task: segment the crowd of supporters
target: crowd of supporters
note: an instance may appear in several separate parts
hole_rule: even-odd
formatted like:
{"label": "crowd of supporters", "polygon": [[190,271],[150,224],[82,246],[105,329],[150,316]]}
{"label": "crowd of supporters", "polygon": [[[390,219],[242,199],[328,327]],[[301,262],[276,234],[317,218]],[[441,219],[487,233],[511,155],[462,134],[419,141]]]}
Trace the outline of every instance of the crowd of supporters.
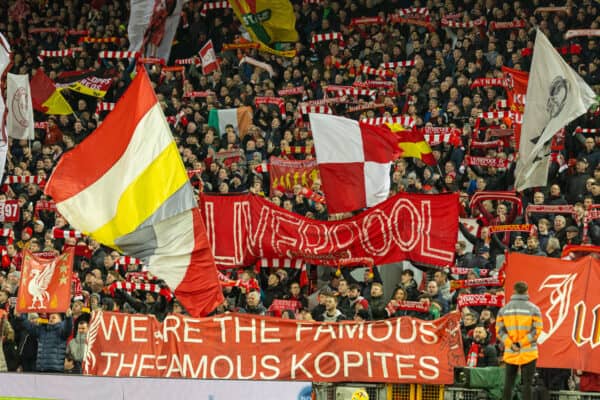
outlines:
{"label": "crowd of supporters", "polygon": [[[220,57],[220,69],[207,76],[195,65],[165,72],[159,64],[146,66],[159,99],[197,191],[220,193],[250,192],[262,196],[289,211],[322,220],[347,216],[328,215],[326,205],[304,194],[300,185],[287,194],[281,187],[270,188],[268,173],[256,168],[272,156],[293,159],[311,159],[312,138],[298,103],[325,98],[326,85],[349,85],[370,79],[360,67],[411,59],[415,64],[394,69],[393,90],[379,93],[376,108],[347,112],[348,103],[332,104],[333,113],[357,119],[401,115],[412,117],[416,128],[447,127],[458,129],[461,140],[434,144],[432,148],[437,166],[428,166],[418,159],[398,158],[392,171],[390,196],[400,192],[419,193],[460,192],[461,216],[478,218],[479,230],[459,225],[466,240],[457,242],[456,261],[460,274],[417,266],[426,272],[418,283],[412,268],[404,270],[394,292],[386,294],[377,266],[357,279],[347,268],[333,269],[323,287],[317,287],[315,266],[308,265],[308,285],[296,269],[248,268],[227,272],[242,284],[223,287],[226,301],[215,313],[233,311],[321,321],[367,320],[406,316],[433,319],[457,309],[457,296],[464,293],[502,294],[502,287],[479,287],[451,290],[450,279],[477,279],[483,272],[492,276],[506,250],[559,258],[564,245],[586,243],[600,245],[600,224],[584,216],[600,199],[600,136],[575,128],[600,129],[600,117],[593,110],[566,127],[563,143],[555,151],[547,186],[519,193],[523,208],[513,201],[484,201],[472,208],[469,201],[474,192],[511,190],[514,181],[515,141],[508,138],[495,148],[471,148],[472,141],[489,141],[489,128],[510,128],[510,122],[502,119],[477,119],[482,112],[497,110],[497,102],[507,98],[501,87],[470,88],[474,78],[502,77],[502,65],[528,71],[536,28],[542,30],[584,80],[600,94],[600,54],[597,37],[564,38],[567,29],[600,29],[600,3],[590,0],[568,3],[569,12],[533,13],[537,7],[553,5],[546,1],[464,0],[413,2],[402,0],[345,0],[336,1],[293,1],[299,36],[296,56],[288,59],[249,50],[220,51],[224,44],[240,41],[239,24],[230,8],[209,11],[202,16],[202,1],[186,1],[170,60],[192,57],[209,38]],[[112,283],[129,279],[128,272],[139,272],[140,265],[114,266],[121,255],[88,238],[54,238],[52,228],[69,229],[68,222],[51,210],[35,208],[39,201],[48,200],[39,185],[26,183],[4,184],[0,200],[17,199],[21,213],[20,222],[4,225],[12,229],[13,237],[4,237],[0,279],[0,308],[8,312],[0,331],[3,343],[0,371],[80,372],[90,311],[96,309],[151,313],[162,319],[168,312],[185,312],[177,302],[155,292],[107,290]],[[9,2],[10,19],[0,24],[14,51],[12,73],[30,74],[42,67],[51,79],[58,80],[69,71],[93,71],[94,75],[114,79],[103,101],[116,102],[130,83],[135,62],[127,59],[98,59],[101,50],[127,50],[128,1],[57,1]],[[36,252],[59,252],[65,244],[88,246],[89,255],[76,257],[75,269],[83,290],[66,315],[51,314],[45,321],[36,314],[19,315],[13,311],[24,247]],[[36,112],[36,122],[48,122],[32,142],[10,140],[5,175],[49,177],[60,156],[77,145],[96,128],[107,112],[97,110],[97,99],[66,90],[62,92],[74,109],[73,116],[51,116]],[[464,353],[477,355],[474,366],[497,365],[502,349],[495,339],[495,307],[463,307]],[[253,120],[248,132],[237,132],[230,125],[222,133],[207,124],[210,109],[253,106]],[[537,233],[490,233],[489,226],[524,222],[526,205],[574,205],[574,214],[536,214],[527,219],[536,225]],[[394,23],[352,25],[353,17],[386,17],[408,7],[426,7],[429,26]],[[301,95],[285,96],[285,114],[271,104],[254,105],[256,96],[276,97],[278,90],[303,87]],[[510,160],[507,168],[467,166],[466,154]],[[481,27],[447,28],[438,24],[444,18],[473,22],[483,16],[487,22]],[[69,30],[89,30],[89,37],[120,39],[106,43],[78,43],[78,37],[65,34]],[[65,49],[82,47],[71,57],[37,59],[40,51]],[[346,42],[326,41],[310,46],[313,34],[341,32]],[[490,30],[490,22],[525,20],[525,28]],[[273,72],[239,61],[244,54],[271,65]],[[277,300],[295,300],[298,308],[272,311]],[[29,33],[32,28],[58,28],[58,32]],[[366,105],[373,99],[357,98],[353,105]],[[322,195],[319,179],[309,189]],[[204,97],[184,96],[191,92],[206,92]],[[413,307],[399,307],[408,301]]]}

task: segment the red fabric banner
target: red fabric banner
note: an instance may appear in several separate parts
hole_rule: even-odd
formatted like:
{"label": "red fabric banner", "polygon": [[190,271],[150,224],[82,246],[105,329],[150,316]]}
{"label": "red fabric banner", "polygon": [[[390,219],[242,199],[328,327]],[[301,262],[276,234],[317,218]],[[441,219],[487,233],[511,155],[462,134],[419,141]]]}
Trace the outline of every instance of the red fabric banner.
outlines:
{"label": "red fabric banner", "polygon": [[323,222],[309,219],[290,213],[259,196],[249,195],[221,196],[203,195],[201,208],[205,219],[208,234],[217,265],[222,268],[229,268],[252,265],[260,258],[300,258],[317,263],[322,260],[358,257],[372,257],[376,266],[406,260],[410,260],[430,265],[445,266],[453,262],[455,246],[458,235],[458,196],[454,194],[424,195],[416,194],[399,194],[349,219]]}
{"label": "red fabric banner", "polygon": [[19,289],[18,293],[16,310],[21,313],[31,312],[46,313],[64,312],[69,308],[71,297],[71,280],[74,257],[74,249],[70,248],[57,258],[47,259],[34,255],[27,249],[23,249],[23,259]]}
{"label": "red fabric banner", "polygon": [[271,187],[283,187],[286,192],[292,192],[295,185],[300,185],[304,187],[310,188],[315,181],[319,179],[319,173],[317,163],[315,159],[309,160],[288,160],[276,157],[271,157],[269,168]]}
{"label": "red fabric banner", "polygon": [[253,316],[246,314],[230,314],[198,319],[170,314],[161,324],[154,316],[104,312],[94,312],[88,335],[88,352],[85,362],[85,373],[98,376],[177,377],[208,379],[300,380],[326,382],[360,381],[365,382],[449,384],[453,382],[453,367],[464,366],[464,359],[458,313],[452,313],[433,322],[405,317],[371,322],[348,321],[332,324]]}
{"label": "red fabric banner", "polygon": [[600,343],[598,309],[600,302],[600,293],[597,289],[600,284],[600,261],[592,256],[588,256],[572,261],[533,256],[517,253],[509,253],[505,270],[507,299],[512,295],[515,281],[526,281],[529,287],[530,300],[541,308],[544,329],[538,340],[540,358],[537,363],[538,367],[576,369],[600,374]]}
{"label": "red fabric banner", "polygon": [[489,233],[506,232],[531,232],[535,225],[529,224],[511,224],[507,225],[495,225],[489,227]]}
{"label": "red fabric banner", "polygon": [[469,165],[487,167],[504,168],[508,168],[510,161],[506,159],[502,158],[494,157],[482,157],[470,156],[466,155],[465,158],[465,162]]}
{"label": "red fabric banner", "polygon": [[[528,73],[523,71],[513,69],[508,67],[502,66],[502,70],[507,83],[506,90],[508,107],[513,112],[522,114],[524,112],[528,82]],[[522,123],[515,121],[513,124],[515,136],[516,150],[518,150],[520,138],[521,127]]]}
{"label": "red fabric banner", "polygon": [[465,307],[475,307],[479,306],[494,307],[500,307],[504,306],[505,301],[504,295],[496,295],[488,293],[482,294],[462,294],[458,296],[457,301],[458,308],[461,309]]}

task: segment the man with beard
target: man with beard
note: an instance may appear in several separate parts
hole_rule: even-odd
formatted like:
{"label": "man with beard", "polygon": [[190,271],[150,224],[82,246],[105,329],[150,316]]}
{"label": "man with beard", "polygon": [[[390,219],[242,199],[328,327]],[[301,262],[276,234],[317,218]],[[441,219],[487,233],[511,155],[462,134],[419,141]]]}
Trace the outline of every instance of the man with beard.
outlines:
{"label": "man with beard", "polygon": [[477,325],[473,331],[473,336],[467,340],[465,344],[467,361],[467,365],[470,367],[483,367],[498,366],[498,360],[496,348],[490,344],[488,330],[482,325]]}
{"label": "man with beard", "polygon": [[387,316],[386,307],[386,303],[384,299],[383,285],[379,283],[375,282],[371,285],[371,290],[370,294],[371,296],[369,304],[373,320],[384,320]]}
{"label": "man with beard", "polygon": [[77,327],[77,333],[76,337],[71,340],[68,345],[67,354],[71,356],[74,364],[74,373],[82,373],[82,363],[86,352],[87,346],[86,339],[87,341],[87,334],[89,329],[89,325],[87,321],[80,321]]}

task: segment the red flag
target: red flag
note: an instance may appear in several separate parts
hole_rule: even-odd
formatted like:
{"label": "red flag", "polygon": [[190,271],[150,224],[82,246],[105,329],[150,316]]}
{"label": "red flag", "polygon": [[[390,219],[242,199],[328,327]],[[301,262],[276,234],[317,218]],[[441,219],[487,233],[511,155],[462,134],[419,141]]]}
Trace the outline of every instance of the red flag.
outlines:
{"label": "red flag", "polygon": [[75,253],[72,247],[56,258],[50,259],[41,258],[33,254],[27,249],[23,249],[23,263],[17,301],[16,310],[21,313],[29,312],[48,313],[64,312],[69,308],[71,293],[71,281],[74,257]]}
{"label": "red flag", "polygon": [[[528,82],[528,73],[526,72],[502,66],[502,70],[507,84],[505,88],[507,95],[507,105],[511,111],[522,114],[524,112]],[[520,140],[521,123],[514,122],[515,141],[517,148]]]}
{"label": "red flag", "polygon": [[209,40],[201,49],[199,52],[202,62],[202,74],[207,75],[218,69],[219,69],[219,63],[211,40]]}

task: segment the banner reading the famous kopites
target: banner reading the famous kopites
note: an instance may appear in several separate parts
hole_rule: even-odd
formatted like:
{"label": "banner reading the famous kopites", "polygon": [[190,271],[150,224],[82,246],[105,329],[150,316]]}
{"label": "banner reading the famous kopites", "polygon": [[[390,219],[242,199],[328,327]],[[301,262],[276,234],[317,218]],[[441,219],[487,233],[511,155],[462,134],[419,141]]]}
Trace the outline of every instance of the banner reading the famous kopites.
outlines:
{"label": "banner reading the famous kopites", "polygon": [[415,194],[399,194],[351,218],[337,221],[319,221],[310,219],[288,212],[257,195],[235,195],[231,196],[203,195],[200,207],[205,219],[209,239],[217,265],[221,268],[229,268],[252,265],[261,258],[282,258],[303,259],[310,262],[329,261],[345,258],[372,258],[376,266],[406,260],[438,266],[445,266],[452,263],[458,234],[458,198],[456,194],[427,195]]}
{"label": "banner reading the famous kopites", "polygon": [[301,380],[327,382],[353,381],[370,382],[447,384],[453,383],[453,367],[464,366],[464,361],[458,313],[452,313],[433,322],[405,317],[371,322],[346,321],[339,323],[322,323],[254,316],[246,314],[228,314],[199,319],[169,314],[161,324],[154,316],[104,312],[94,312],[88,335],[88,352],[85,361],[85,373],[98,376],[161,377],[178,377],[208,379]]}
{"label": "banner reading the famous kopites", "polygon": [[598,311],[600,307],[600,295],[597,289],[600,284],[600,260],[590,256],[584,257],[575,261],[554,259],[511,252],[507,257],[505,286],[508,300],[513,293],[514,282],[523,280],[528,283],[530,300],[540,307],[543,320],[543,331],[538,339],[539,351],[538,367],[576,369],[600,374],[600,316]]}
{"label": "banner reading the famous kopites", "polygon": [[269,172],[271,184],[271,188],[282,187],[288,192],[293,192],[294,185],[301,185],[302,187],[311,188],[315,180],[319,180],[319,172],[316,159],[308,160],[289,160],[277,157],[270,157]]}

